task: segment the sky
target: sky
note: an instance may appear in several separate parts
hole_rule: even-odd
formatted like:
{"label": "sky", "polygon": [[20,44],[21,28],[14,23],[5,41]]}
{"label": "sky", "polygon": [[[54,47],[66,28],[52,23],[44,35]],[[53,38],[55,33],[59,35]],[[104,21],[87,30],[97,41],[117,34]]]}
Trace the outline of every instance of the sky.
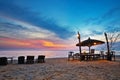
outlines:
{"label": "sky", "polygon": [[[0,50],[76,50],[79,48],[75,46],[78,42],[77,35],[78,30],[81,36],[81,41],[82,41],[89,38],[105,41],[104,32],[110,33],[114,33],[115,31],[119,32],[120,30],[120,0],[0,0]],[[120,43],[119,40],[118,43]]]}

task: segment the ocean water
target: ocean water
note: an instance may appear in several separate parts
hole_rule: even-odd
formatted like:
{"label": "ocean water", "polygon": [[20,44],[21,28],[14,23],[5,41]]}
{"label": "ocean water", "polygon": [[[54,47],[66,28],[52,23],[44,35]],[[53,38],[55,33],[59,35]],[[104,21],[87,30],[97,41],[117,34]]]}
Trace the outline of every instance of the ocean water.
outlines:
{"label": "ocean water", "polygon": [[[0,51],[0,57],[14,57],[14,59],[17,59],[19,55],[20,56],[25,56],[25,57],[29,55],[35,56],[36,59],[38,56],[39,55],[45,55],[46,58],[56,58],[67,57],[69,52],[70,51]],[[116,51],[115,55],[116,53],[116,55],[120,55],[120,51]],[[79,51],[72,51],[75,53],[79,53]],[[99,51],[95,51],[96,54],[99,54]]]}

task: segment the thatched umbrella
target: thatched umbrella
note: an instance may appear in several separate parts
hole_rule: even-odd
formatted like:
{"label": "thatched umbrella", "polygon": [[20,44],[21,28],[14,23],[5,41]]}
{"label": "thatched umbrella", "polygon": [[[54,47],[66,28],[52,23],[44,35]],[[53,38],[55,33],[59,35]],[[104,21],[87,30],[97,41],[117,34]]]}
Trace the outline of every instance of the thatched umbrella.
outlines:
{"label": "thatched umbrella", "polygon": [[97,39],[92,39],[88,38],[88,39],[83,41],[80,43],[76,44],[76,46],[88,46],[89,48],[89,54],[90,52],[90,47],[93,46],[102,44],[106,43],[104,41],[96,40]]}

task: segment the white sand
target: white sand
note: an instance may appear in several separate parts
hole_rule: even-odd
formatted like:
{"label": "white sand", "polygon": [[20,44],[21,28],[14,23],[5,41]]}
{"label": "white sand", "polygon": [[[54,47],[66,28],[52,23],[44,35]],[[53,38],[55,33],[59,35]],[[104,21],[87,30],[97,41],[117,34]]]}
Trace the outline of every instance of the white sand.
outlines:
{"label": "white sand", "polygon": [[9,64],[6,66],[0,66],[0,80],[120,80],[120,61],[108,61],[104,60],[92,61],[67,61],[67,59],[65,58],[57,58],[55,59],[48,59],[47,58],[46,63],[42,63],[28,64],[21,64],[23,65],[17,64]]}

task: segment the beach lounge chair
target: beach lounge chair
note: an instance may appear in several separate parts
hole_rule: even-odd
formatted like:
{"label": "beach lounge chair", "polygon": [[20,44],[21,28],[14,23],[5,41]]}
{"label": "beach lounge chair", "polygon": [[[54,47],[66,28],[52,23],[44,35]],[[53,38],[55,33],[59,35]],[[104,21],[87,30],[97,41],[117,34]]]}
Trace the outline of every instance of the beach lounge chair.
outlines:
{"label": "beach lounge chair", "polygon": [[75,52],[70,51],[68,55],[68,61],[72,59],[73,61],[74,59],[73,53]]}
{"label": "beach lounge chair", "polygon": [[25,62],[25,57],[23,56],[19,56],[18,59],[18,64],[24,64]]}
{"label": "beach lounge chair", "polygon": [[37,61],[39,63],[45,63],[45,55],[39,55]]}
{"label": "beach lounge chair", "polygon": [[7,57],[0,57],[0,65],[7,65],[8,64]]}
{"label": "beach lounge chair", "polygon": [[33,64],[34,62],[34,56],[27,56],[26,63],[29,64]]}

